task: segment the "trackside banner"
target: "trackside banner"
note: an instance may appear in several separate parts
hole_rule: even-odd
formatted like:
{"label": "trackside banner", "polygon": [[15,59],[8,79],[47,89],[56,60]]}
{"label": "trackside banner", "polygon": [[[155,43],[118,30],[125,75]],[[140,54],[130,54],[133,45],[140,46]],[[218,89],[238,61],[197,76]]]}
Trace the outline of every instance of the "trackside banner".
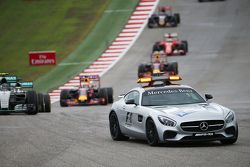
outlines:
{"label": "trackside banner", "polygon": [[56,63],[56,52],[54,51],[31,51],[33,52],[29,52],[29,61],[30,65],[36,66],[45,65],[55,65]]}

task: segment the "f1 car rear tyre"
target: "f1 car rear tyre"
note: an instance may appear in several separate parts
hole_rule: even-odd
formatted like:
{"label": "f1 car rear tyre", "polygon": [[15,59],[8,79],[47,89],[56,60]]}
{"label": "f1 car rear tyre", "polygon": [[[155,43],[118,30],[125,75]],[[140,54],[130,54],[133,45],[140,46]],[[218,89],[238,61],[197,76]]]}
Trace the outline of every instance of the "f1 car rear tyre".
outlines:
{"label": "f1 car rear tyre", "polygon": [[144,64],[140,64],[138,68],[138,78],[142,77],[142,76],[145,71],[145,65]]}
{"label": "f1 car rear tyre", "polygon": [[180,24],[181,20],[180,15],[179,13],[175,13],[174,16],[175,17],[178,24]]}
{"label": "f1 car rear tyre", "polygon": [[43,95],[44,99],[44,112],[51,112],[51,103],[49,94],[45,94]]}
{"label": "f1 car rear tyre", "polygon": [[167,68],[166,71],[171,72],[173,72],[176,76],[179,72],[178,71],[178,63],[176,62],[171,62],[167,64]]}
{"label": "f1 car rear tyre", "polygon": [[37,105],[38,107],[37,100],[37,95],[35,91],[27,91],[26,95],[26,99],[27,109],[26,114],[33,115],[37,114],[38,112],[38,110]]}
{"label": "f1 car rear tyre", "polygon": [[128,137],[123,135],[121,132],[118,119],[116,114],[115,112],[111,112],[111,114],[109,116],[109,122],[110,132],[112,139],[116,141],[127,140],[130,138]]}
{"label": "f1 car rear tyre", "polygon": [[99,97],[105,99],[104,102],[100,103],[103,105],[107,105],[108,103],[108,93],[106,88],[100,88],[98,92],[99,93]]}
{"label": "f1 car rear tyre", "polygon": [[185,52],[188,52],[188,42],[185,40],[181,42],[184,44],[184,48]]}
{"label": "f1 car rear tyre", "polygon": [[113,101],[113,88],[111,87],[107,87],[109,88],[105,88],[107,89],[108,103],[113,103],[114,99]]}
{"label": "f1 car rear tyre", "polygon": [[63,107],[67,107],[68,106],[66,102],[67,98],[68,100],[69,90],[62,90],[60,94],[60,106]]}
{"label": "f1 car rear tyre", "polygon": [[150,146],[157,146],[159,144],[159,140],[158,133],[153,120],[150,118],[148,118],[146,122],[146,133],[147,141]]}
{"label": "f1 car rear tyre", "polygon": [[222,144],[227,145],[233,144],[237,141],[238,137],[238,124],[235,132],[234,138],[228,139],[224,139],[220,141]]}
{"label": "f1 car rear tyre", "polygon": [[38,112],[44,112],[44,98],[42,93],[39,93],[37,94],[38,98],[38,104],[37,102],[38,106],[37,104],[38,110]]}

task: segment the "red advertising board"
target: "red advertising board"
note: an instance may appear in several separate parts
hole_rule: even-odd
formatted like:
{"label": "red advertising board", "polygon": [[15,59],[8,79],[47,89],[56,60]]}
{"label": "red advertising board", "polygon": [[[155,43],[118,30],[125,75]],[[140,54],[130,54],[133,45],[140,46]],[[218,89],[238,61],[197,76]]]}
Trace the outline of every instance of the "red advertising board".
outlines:
{"label": "red advertising board", "polygon": [[54,51],[32,51],[30,52],[29,53],[29,61],[30,65],[35,65],[33,66],[42,65],[55,65],[56,63],[56,52]]}

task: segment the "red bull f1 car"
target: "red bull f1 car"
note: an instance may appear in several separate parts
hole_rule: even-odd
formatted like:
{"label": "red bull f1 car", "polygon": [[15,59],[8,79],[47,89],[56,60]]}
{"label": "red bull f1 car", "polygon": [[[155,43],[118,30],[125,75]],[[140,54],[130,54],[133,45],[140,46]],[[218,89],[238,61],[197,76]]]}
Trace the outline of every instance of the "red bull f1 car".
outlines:
{"label": "red bull f1 car", "polygon": [[153,52],[158,51],[163,51],[167,56],[182,55],[186,55],[188,51],[188,42],[185,40],[180,40],[177,33],[166,33],[164,36],[165,39],[161,41],[156,42],[153,46]]}
{"label": "red bull f1 car", "polygon": [[159,73],[164,73],[167,75],[171,74],[172,75],[177,75],[178,73],[178,63],[176,62],[169,62],[167,61],[167,57],[165,53],[164,52],[160,52],[156,51],[157,52],[152,53],[151,58],[151,63],[145,64],[141,64],[138,68],[138,78],[145,77],[150,77],[154,74]]}
{"label": "red bull f1 car", "polygon": [[158,8],[158,13],[156,14],[151,15],[151,16],[148,20],[148,28],[163,27],[177,27],[177,26],[180,22],[180,14],[178,13],[172,13],[172,7],[170,6],[161,6],[159,7]]}
{"label": "red bull f1 car", "polygon": [[100,77],[97,75],[89,75],[85,76],[80,76],[79,79],[79,87],[76,87],[72,89],[65,89],[61,91],[60,96],[60,104],[62,107],[73,106],[95,105],[106,105],[109,103],[113,103],[113,90],[111,87],[101,88],[100,81]]}

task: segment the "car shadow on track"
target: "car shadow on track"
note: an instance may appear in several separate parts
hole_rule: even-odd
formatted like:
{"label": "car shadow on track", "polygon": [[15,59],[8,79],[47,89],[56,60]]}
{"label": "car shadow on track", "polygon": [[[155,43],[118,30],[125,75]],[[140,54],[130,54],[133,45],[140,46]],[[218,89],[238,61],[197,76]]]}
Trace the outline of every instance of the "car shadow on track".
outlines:
{"label": "car shadow on track", "polygon": [[[197,142],[173,142],[161,143],[158,145],[153,147],[173,147],[171,148],[177,147],[175,148],[182,147],[212,147],[227,146],[231,146],[229,145],[224,145],[222,144],[218,141],[203,142],[199,142],[195,141]],[[147,141],[143,140],[134,139],[130,139],[126,142],[140,144],[144,145],[148,145]]]}

